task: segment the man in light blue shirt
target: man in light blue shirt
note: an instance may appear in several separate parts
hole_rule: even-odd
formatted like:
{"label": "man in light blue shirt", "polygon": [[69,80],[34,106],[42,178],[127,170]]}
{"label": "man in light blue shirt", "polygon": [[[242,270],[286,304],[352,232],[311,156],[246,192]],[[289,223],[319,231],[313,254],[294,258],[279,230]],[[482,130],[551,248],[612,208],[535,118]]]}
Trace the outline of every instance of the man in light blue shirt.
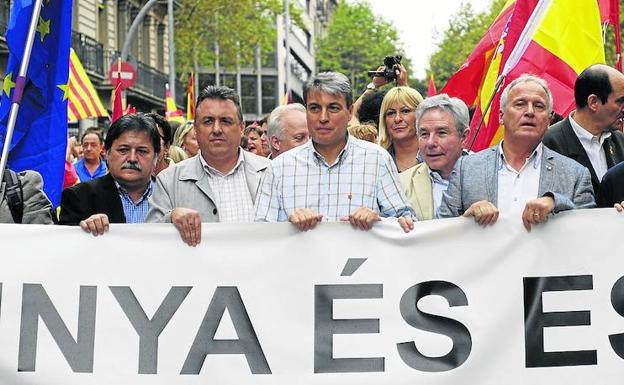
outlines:
{"label": "man in light blue shirt", "polygon": [[408,232],[413,228],[411,207],[403,193],[395,166],[389,154],[377,145],[348,136],[347,125],[351,117],[352,107],[351,87],[347,78],[339,73],[325,72],[309,80],[304,87],[304,97],[306,104],[306,117],[311,140],[305,144],[286,152],[274,160],[265,175],[256,203],[256,221],[289,221],[303,231],[314,228],[320,221],[348,221],[356,228],[367,230],[382,217],[396,217],[404,231]]}

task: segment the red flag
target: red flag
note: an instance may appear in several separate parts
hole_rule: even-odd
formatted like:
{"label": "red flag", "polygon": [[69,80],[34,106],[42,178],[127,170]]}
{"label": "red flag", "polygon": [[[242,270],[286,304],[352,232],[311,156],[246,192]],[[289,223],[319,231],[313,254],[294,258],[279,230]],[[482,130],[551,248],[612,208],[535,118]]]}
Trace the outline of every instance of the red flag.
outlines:
{"label": "red flag", "polygon": [[616,67],[621,73],[622,69],[622,60],[621,37],[619,5],[619,0],[597,0],[600,9],[601,23],[613,25],[614,29],[616,54]]}
{"label": "red flag", "polygon": [[436,95],[437,93],[434,77],[432,72],[430,75],[428,86],[427,96],[430,97]]}
{"label": "red flag", "polygon": [[187,90],[187,120],[194,120],[195,114],[195,99],[194,78],[194,74],[192,71],[189,75]]}
{"label": "red flag", "polygon": [[113,101],[112,123],[113,122],[114,122],[122,116],[124,115],[123,111],[123,107],[121,91],[121,82],[118,82],[118,83],[114,90]]}

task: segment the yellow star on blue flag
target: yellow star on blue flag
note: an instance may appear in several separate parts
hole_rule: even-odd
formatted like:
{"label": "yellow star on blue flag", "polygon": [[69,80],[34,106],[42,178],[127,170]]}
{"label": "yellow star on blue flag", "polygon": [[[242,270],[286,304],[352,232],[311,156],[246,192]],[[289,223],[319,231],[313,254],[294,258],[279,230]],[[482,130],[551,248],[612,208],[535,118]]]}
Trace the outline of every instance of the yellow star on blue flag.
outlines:
{"label": "yellow star on blue flag", "polygon": [[7,97],[8,98],[10,97],[10,93],[11,91],[15,86],[15,82],[12,81],[12,72],[9,72],[5,77],[3,81],[3,87],[2,85],[3,92]]}
{"label": "yellow star on blue flag", "polygon": [[39,32],[40,36],[40,41],[43,42],[45,38],[50,32],[50,20],[46,20],[41,17],[40,16],[39,21],[37,28],[37,32]]}

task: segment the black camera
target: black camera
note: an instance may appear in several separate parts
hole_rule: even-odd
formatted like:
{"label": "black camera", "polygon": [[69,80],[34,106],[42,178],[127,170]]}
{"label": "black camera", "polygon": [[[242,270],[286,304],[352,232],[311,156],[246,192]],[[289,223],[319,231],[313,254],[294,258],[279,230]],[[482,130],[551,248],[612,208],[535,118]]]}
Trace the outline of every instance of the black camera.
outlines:
{"label": "black camera", "polygon": [[399,68],[400,63],[403,57],[399,55],[393,56],[386,56],[384,59],[384,69],[381,71],[368,71],[368,77],[383,77],[389,82],[396,80],[397,75],[396,72]]}

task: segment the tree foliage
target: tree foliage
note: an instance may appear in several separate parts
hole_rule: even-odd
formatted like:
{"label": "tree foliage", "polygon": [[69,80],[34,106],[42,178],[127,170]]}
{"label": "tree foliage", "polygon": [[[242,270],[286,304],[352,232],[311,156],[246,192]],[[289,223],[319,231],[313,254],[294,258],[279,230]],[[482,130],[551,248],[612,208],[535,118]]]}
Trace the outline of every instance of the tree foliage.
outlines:
{"label": "tree foliage", "polygon": [[[176,69],[181,73],[192,71],[195,63],[205,66],[215,66],[217,57],[215,50],[215,44],[219,45],[219,55],[218,59],[221,66],[233,68],[237,66],[253,65],[256,47],[259,46],[263,52],[273,51],[277,33],[275,26],[276,16],[284,11],[282,0],[180,0],[180,5],[176,12],[175,19]],[[295,24],[301,24],[301,9],[295,6],[291,6],[291,17]]]}
{"label": "tree foliage", "polygon": [[437,50],[432,54],[429,64],[429,72],[434,73],[436,84],[440,89],[452,75],[463,63],[473,50],[490,26],[505,4],[505,0],[494,0],[489,10],[484,12],[475,13],[470,4],[462,4],[459,11],[450,18],[448,28],[442,34]]}
{"label": "tree foliage", "polygon": [[318,42],[316,54],[318,71],[333,71],[340,72],[348,76],[351,80],[355,96],[363,92],[370,79],[367,75],[367,71],[376,69],[383,64],[384,56],[398,54],[404,56],[402,62],[409,72],[409,60],[405,57],[403,47],[399,40],[397,30],[388,22],[374,14],[369,3],[365,1],[348,2],[340,0],[336,9],[329,23],[327,32]]}

